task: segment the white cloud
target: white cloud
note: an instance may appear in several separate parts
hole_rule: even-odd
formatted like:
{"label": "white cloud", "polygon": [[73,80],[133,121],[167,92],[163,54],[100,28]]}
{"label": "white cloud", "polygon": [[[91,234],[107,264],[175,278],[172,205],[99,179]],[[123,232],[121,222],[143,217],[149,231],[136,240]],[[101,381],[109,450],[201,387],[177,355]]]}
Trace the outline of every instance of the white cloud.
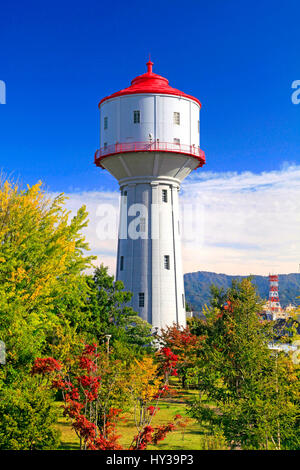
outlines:
{"label": "white cloud", "polygon": [[[248,172],[240,173],[223,173],[195,172],[183,183],[180,198],[181,207],[193,203],[196,213],[198,237],[192,240],[187,239],[189,228],[184,224],[185,238],[182,243],[184,272],[202,270],[220,272],[231,274],[267,274],[271,271],[281,273],[296,272],[300,261],[300,166],[283,166],[280,171],[265,172],[258,174]],[[97,226],[101,218],[97,212],[98,204],[110,204],[114,208],[109,215],[108,222],[116,225],[119,202],[118,193],[101,191],[69,194],[68,207],[74,211],[85,203],[90,214],[90,223],[85,233],[91,247],[91,251],[98,256],[98,260],[109,266],[112,274],[115,270],[115,261],[117,246],[116,235],[113,240],[100,240],[97,234]]]}
{"label": "white cloud", "polygon": [[111,274],[115,274],[117,245],[117,231],[116,229],[114,239],[105,240],[101,240],[97,233],[98,225],[102,217],[96,212],[99,211],[99,206],[111,207],[111,211],[107,214],[111,225],[117,228],[118,221],[119,201],[119,196],[118,192],[99,191],[100,192],[90,191],[92,192],[71,193],[65,194],[68,198],[66,202],[66,206],[74,214],[82,205],[86,205],[89,215],[88,219],[89,221],[88,225],[83,231],[87,241],[89,242],[91,255],[92,254],[97,256],[96,266],[102,263],[108,267]]}

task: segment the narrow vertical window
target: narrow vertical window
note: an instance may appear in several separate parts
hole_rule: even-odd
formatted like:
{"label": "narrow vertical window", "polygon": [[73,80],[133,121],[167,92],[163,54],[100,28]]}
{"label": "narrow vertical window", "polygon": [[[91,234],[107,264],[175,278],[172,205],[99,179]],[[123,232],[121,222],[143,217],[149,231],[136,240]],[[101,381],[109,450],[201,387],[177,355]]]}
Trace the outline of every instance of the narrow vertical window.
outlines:
{"label": "narrow vertical window", "polygon": [[180,139],[178,138],[174,138],[173,141],[174,144],[179,145],[180,145]]}
{"label": "narrow vertical window", "polygon": [[145,301],[144,297],[145,299],[144,293],[139,293],[139,307],[144,307],[144,299]]}
{"label": "narrow vertical window", "polygon": [[183,309],[185,306],[185,301],[184,294],[182,294],[182,299]]}
{"label": "narrow vertical window", "polygon": [[140,220],[140,232],[146,232],[146,221],[145,217],[141,217]]}
{"label": "narrow vertical window", "polygon": [[104,117],[104,129],[107,129],[108,127],[108,117]]}
{"label": "narrow vertical window", "polygon": [[121,256],[120,259],[120,271],[123,271],[124,267],[124,256]]}
{"label": "narrow vertical window", "polygon": [[168,191],[164,189],[163,191],[162,189],[162,201],[166,203],[168,202]]}
{"label": "narrow vertical window", "polygon": [[180,125],[180,113],[178,112],[174,112],[173,115],[173,123],[176,125]]}
{"label": "narrow vertical window", "polygon": [[107,142],[104,142],[104,149],[107,149]]}
{"label": "narrow vertical window", "polygon": [[198,133],[200,133],[200,120],[198,120]]}
{"label": "narrow vertical window", "polygon": [[164,268],[168,270],[170,269],[170,259],[169,255],[165,255],[164,258]]}
{"label": "narrow vertical window", "polygon": [[133,121],[136,125],[136,123],[140,123],[140,112],[139,110],[135,110],[133,113]]}

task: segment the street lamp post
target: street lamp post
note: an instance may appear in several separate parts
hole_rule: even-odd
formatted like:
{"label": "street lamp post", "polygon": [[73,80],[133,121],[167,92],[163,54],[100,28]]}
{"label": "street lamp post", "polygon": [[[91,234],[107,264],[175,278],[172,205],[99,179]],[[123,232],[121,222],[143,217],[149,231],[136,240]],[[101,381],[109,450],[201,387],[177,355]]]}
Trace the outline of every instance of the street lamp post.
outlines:
{"label": "street lamp post", "polygon": [[107,335],[109,334],[105,335],[107,347],[107,360],[109,360],[109,340],[110,342],[111,335]]}

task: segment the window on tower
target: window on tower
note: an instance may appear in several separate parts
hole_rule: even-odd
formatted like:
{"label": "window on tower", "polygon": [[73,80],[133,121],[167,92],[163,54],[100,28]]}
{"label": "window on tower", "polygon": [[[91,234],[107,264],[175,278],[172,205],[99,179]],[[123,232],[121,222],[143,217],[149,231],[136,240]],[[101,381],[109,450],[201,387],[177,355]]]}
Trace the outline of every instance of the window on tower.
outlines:
{"label": "window on tower", "polygon": [[144,293],[139,293],[139,307],[144,307],[145,296]]}
{"label": "window on tower", "polygon": [[140,123],[140,112],[139,110],[135,110],[133,113],[133,121],[136,125],[136,123]]}
{"label": "window on tower", "polygon": [[170,270],[170,259],[169,255],[165,255],[164,258],[164,268],[168,270]]}
{"label": "window on tower", "polygon": [[108,127],[108,117],[104,117],[104,129],[107,129]]}
{"label": "window on tower", "polygon": [[162,201],[166,203],[168,202],[168,191],[164,189],[162,191]]}
{"label": "window on tower", "polygon": [[107,149],[107,142],[104,142],[104,149]]}
{"label": "window on tower", "polygon": [[180,145],[180,139],[178,138],[174,138],[173,141],[174,144],[179,145]]}
{"label": "window on tower", "polygon": [[183,309],[185,306],[185,301],[184,294],[182,294],[182,299]]}
{"label": "window on tower", "polygon": [[120,271],[123,271],[124,267],[124,256],[121,256],[120,259]]}
{"label": "window on tower", "polygon": [[140,232],[145,232],[146,230],[146,221],[145,217],[141,217],[140,220]]}
{"label": "window on tower", "polygon": [[178,112],[174,112],[173,115],[173,123],[176,125],[180,125],[180,113]]}

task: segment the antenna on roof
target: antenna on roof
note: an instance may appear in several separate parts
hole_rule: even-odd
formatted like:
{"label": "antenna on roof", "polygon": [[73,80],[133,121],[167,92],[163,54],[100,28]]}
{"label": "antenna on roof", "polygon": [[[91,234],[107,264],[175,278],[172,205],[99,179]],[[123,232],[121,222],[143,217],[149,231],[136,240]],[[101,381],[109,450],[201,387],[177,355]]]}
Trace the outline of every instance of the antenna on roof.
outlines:
{"label": "antenna on roof", "polygon": [[151,74],[152,73],[152,69],[153,63],[151,60],[150,53],[149,54],[149,60],[146,65],[147,65],[147,73]]}

